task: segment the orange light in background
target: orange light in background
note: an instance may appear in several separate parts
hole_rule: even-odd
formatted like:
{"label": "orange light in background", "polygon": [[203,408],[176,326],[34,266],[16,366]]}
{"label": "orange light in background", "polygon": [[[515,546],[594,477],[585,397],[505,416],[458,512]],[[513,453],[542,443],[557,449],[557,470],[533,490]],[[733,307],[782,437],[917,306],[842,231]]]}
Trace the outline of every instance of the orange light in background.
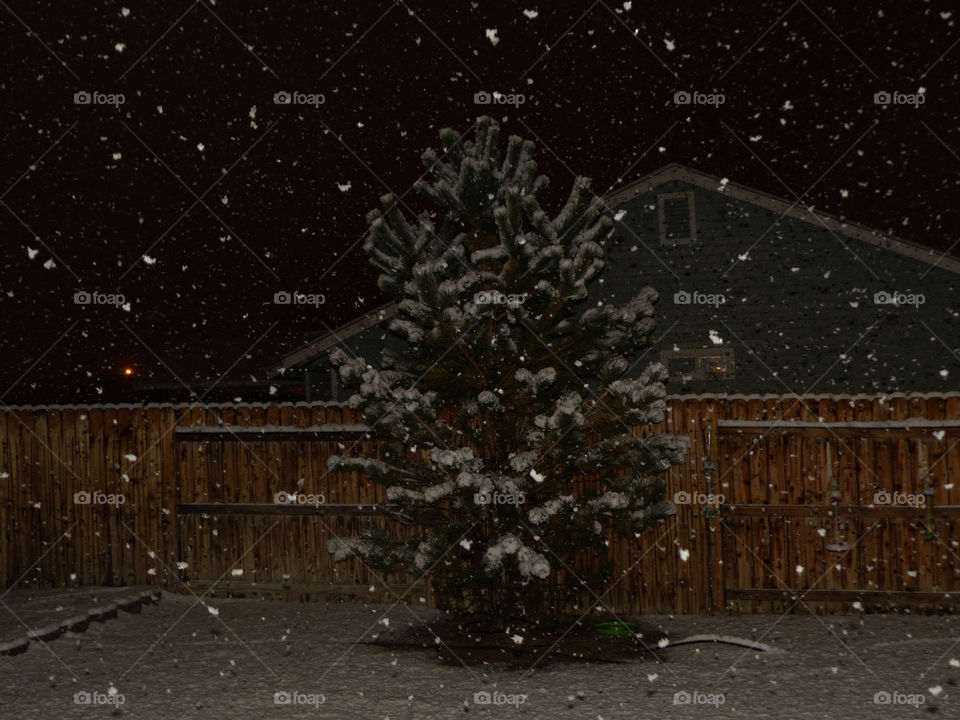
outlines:
{"label": "orange light in background", "polygon": [[123,372],[125,376],[130,376],[134,374],[134,370],[132,368],[128,367],[126,368],[125,368]]}

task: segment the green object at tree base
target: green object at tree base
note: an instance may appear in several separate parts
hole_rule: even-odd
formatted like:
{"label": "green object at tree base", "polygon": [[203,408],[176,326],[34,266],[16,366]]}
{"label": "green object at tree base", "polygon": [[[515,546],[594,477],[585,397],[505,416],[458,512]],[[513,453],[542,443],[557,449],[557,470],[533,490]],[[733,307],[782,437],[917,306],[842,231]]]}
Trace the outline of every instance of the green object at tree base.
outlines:
{"label": "green object at tree base", "polygon": [[636,635],[640,633],[640,627],[635,623],[620,621],[614,621],[610,622],[606,622],[595,625],[595,629],[598,634],[612,636],[625,636]]}

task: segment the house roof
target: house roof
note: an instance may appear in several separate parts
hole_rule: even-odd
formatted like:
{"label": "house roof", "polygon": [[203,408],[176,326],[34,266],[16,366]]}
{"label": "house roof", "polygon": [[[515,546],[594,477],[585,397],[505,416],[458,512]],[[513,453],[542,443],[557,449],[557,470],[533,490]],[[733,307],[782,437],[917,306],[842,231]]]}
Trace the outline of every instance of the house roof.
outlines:
{"label": "house roof", "polygon": [[791,202],[779,197],[749,188],[679,164],[671,163],[650,174],[604,196],[605,201],[609,207],[616,207],[667,182],[676,181],[686,182],[704,189],[719,192],[738,200],[777,212],[783,216],[798,219],[820,228],[825,227],[832,231],[933,265],[960,274],[960,260],[916,243],[889,235],[839,218],[830,214],[813,210],[799,201]]}
{"label": "house roof", "polygon": [[[767,209],[784,217],[790,217],[810,224],[818,229],[825,228],[832,233],[861,241],[960,275],[960,260],[916,243],[889,235],[814,209],[800,201],[792,202],[676,163],[672,163],[603,196],[604,201],[611,208],[619,206],[666,183],[680,181],[753,205]],[[396,302],[390,302],[372,310],[360,317],[314,339],[284,357],[271,374],[280,374],[286,370],[312,361],[334,346],[397,314],[398,308]]]}
{"label": "house roof", "polygon": [[278,375],[290,368],[309,362],[339,343],[360,333],[368,328],[378,324],[398,313],[398,305],[394,301],[380,306],[359,317],[337,328],[314,339],[292,352],[285,355],[280,364],[272,371],[270,375]]}

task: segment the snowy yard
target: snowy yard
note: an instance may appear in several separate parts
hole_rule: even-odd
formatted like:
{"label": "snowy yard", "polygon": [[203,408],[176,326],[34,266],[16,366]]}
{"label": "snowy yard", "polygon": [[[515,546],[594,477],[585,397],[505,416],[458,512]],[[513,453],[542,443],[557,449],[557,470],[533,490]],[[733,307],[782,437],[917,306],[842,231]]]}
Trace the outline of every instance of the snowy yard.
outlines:
{"label": "snowy yard", "polygon": [[[868,615],[863,617],[765,616],[712,617],[646,616],[644,626],[661,628],[673,641],[695,634],[713,633],[759,640],[779,650],[763,654],[727,645],[686,645],[659,651],[664,663],[651,659],[612,664],[549,664],[530,671],[440,666],[431,651],[398,651],[357,643],[387,629],[396,630],[435,611],[386,605],[308,604],[216,599],[206,609],[191,597],[165,593],[158,604],[145,606],[140,614],[119,613],[117,618],[30,648],[25,654],[0,657],[0,715],[4,720],[59,717],[198,718],[387,718],[391,720],[465,717],[596,718],[836,718],[921,717],[936,709],[938,717],[958,717],[960,661],[960,621],[954,616]],[[515,704],[476,704],[475,693],[486,691]],[[113,687],[113,705],[76,704],[76,692],[104,702]],[[289,692],[292,704],[275,704],[277,692]],[[891,704],[874,703],[876,693],[889,693]],[[377,621],[388,611],[389,626]]]}

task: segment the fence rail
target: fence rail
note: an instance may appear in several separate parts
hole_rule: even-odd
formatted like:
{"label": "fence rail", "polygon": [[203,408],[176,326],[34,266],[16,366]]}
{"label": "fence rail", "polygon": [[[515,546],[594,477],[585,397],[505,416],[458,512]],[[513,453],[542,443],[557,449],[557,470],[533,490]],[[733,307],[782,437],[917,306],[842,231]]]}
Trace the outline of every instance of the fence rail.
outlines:
{"label": "fence rail", "polygon": [[[413,580],[401,575],[381,577],[356,560],[336,564],[326,550],[328,539],[355,534],[369,521],[410,538],[416,530],[375,510],[386,502],[383,489],[357,472],[327,472],[327,460],[332,453],[376,457],[377,442],[349,407],[318,403],[274,406],[13,408],[0,413],[0,585],[57,586],[75,584],[158,585],[175,591],[185,583],[235,593],[268,591],[303,597],[370,592],[369,587],[408,587]],[[638,431],[687,434],[693,442],[686,462],[666,472],[669,498],[683,492],[690,502],[678,504],[676,517],[636,538],[608,537],[616,571],[608,584],[582,596],[580,602],[601,602],[620,612],[690,613],[772,611],[796,606],[820,612],[845,612],[853,601],[882,607],[955,606],[960,595],[960,401],[960,396],[872,398],[669,398],[665,422]],[[323,494],[324,504],[290,505],[273,502],[275,493]],[[578,573],[599,569],[600,559],[585,555],[574,569]],[[717,465],[708,487],[704,459],[708,451]],[[711,506],[697,502],[710,491],[723,500]],[[411,594],[435,602],[427,585]],[[562,571],[554,579],[558,586],[574,578]]]}

